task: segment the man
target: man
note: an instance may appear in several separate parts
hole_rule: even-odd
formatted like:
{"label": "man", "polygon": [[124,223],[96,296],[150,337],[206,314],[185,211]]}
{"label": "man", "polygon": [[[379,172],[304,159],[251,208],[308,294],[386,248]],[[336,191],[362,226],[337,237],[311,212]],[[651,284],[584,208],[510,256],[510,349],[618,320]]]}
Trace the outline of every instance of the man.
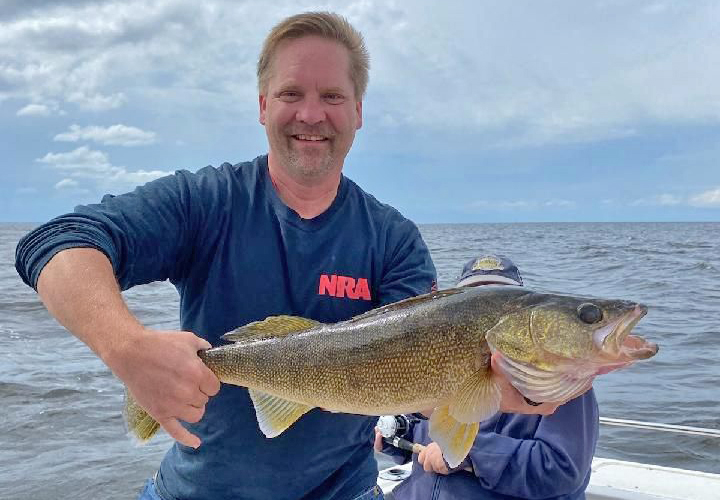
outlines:
{"label": "man", "polygon": [[[149,481],[142,498],[183,499],[361,499],[381,496],[376,486],[377,468],[367,437],[374,425],[374,418],[313,410],[277,438],[267,439],[260,432],[246,388],[223,386],[199,358],[196,351],[221,344],[220,335],[236,327],[271,315],[290,314],[329,323],[344,320],[378,306],[430,291],[435,281],[435,267],[415,225],[392,208],[379,202],[342,175],[343,162],[362,123],[362,101],[368,78],[368,55],[361,36],[343,17],[328,13],[306,13],[283,20],[268,34],[258,63],[259,117],[266,130],[270,152],[249,162],[205,168],[193,174],[184,170],[149,183],[126,195],[105,197],[100,204],[81,207],[32,231],[18,244],[16,267],[26,283],[36,288],[47,308],[67,329],[87,344],[126,385],[135,398],[177,442],[164,458],[154,481]],[[181,332],[159,332],[142,326],[125,305],[119,291],[136,285],[169,278],[180,294]]]}
{"label": "man", "polygon": [[[393,491],[395,500],[456,499],[582,499],[590,477],[592,460],[598,436],[599,418],[596,399],[592,390],[562,405],[546,403],[539,404],[528,400],[518,402],[514,409],[503,403],[502,412],[481,423],[473,445],[466,459],[457,468],[449,469],[437,444],[430,441],[427,422],[421,414],[410,418],[411,424],[405,436],[409,440],[426,446],[414,460],[411,476]],[[501,256],[485,255],[472,259],[465,265],[456,286],[474,286],[494,284],[523,286],[519,270],[511,260]],[[389,446],[383,446],[380,434],[376,430],[375,449],[387,453],[400,463],[407,462],[411,454]],[[522,406],[529,404],[537,409],[537,415],[513,415],[508,412],[527,413]]]}
{"label": "man", "polygon": [[[166,454],[155,479],[147,483],[142,498],[183,499],[362,499],[380,496],[376,486],[377,468],[367,439],[375,418],[312,410],[281,435],[269,440],[260,433],[246,388],[222,386],[196,354],[198,350],[221,344],[220,336],[235,327],[276,314],[298,315],[323,322],[338,322],[385,304],[432,290],[436,275],[429,253],[415,225],[390,207],[379,202],[341,174],[344,160],[362,123],[362,102],[368,79],[368,55],[361,36],[345,19],[330,13],[305,13],[283,20],[267,36],[258,62],[259,116],[268,136],[269,152],[249,162],[205,168],[194,174],[184,171],[156,180],[119,197],[107,196],[98,205],[83,206],[32,231],[18,244],[16,266],[25,283],[36,288],[48,310],[71,332],[87,344],[126,385],[137,402],[178,442]],[[136,285],[169,278],[180,294],[181,332],[160,332],[144,327],[128,310],[119,291]],[[518,396],[503,394],[503,405]]]}

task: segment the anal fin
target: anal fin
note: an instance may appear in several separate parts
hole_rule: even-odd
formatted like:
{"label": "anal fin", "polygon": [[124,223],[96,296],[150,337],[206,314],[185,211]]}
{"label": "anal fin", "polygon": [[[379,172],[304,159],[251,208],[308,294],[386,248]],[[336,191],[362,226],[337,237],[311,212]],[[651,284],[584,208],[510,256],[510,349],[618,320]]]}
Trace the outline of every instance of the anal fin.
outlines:
{"label": "anal fin", "polygon": [[446,405],[434,409],[429,421],[429,434],[431,439],[438,444],[448,465],[452,468],[456,467],[462,462],[469,452],[473,444],[479,428],[479,422],[469,423],[463,423],[458,421],[450,415],[449,407]]}
{"label": "anal fin", "polygon": [[271,395],[255,389],[249,389],[249,393],[254,405],[258,424],[260,429],[266,437],[270,438],[275,437],[282,433],[303,415],[312,409],[313,407],[303,404],[294,402]]}

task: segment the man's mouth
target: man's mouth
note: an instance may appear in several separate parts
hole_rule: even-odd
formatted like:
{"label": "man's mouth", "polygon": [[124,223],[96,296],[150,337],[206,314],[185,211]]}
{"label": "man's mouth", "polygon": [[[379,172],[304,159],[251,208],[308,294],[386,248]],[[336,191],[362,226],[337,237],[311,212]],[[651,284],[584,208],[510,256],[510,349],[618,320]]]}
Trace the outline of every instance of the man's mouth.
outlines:
{"label": "man's mouth", "polygon": [[319,135],[297,134],[291,136],[297,140],[311,142],[318,142],[327,141],[328,139],[327,137]]}

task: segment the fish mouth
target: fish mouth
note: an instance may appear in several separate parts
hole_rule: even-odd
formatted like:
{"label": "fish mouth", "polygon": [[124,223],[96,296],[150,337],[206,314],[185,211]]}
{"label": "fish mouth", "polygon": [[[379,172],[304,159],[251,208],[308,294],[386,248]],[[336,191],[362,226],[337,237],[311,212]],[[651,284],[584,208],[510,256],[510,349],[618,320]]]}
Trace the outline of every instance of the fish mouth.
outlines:
{"label": "fish mouth", "polygon": [[620,366],[631,363],[632,361],[650,358],[658,352],[658,345],[648,341],[640,336],[629,334],[632,329],[647,312],[647,307],[638,303],[634,308],[612,322],[597,330],[593,334],[593,341],[600,351],[601,358],[615,361]]}

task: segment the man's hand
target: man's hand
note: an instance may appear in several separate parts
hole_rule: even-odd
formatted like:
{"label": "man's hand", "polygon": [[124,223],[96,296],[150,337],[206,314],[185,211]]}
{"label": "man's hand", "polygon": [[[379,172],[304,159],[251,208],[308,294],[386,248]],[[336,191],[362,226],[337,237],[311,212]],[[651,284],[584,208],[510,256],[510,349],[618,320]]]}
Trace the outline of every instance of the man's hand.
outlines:
{"label": "man's hand", "polygon": [[196,448],[201,444],[200,439],[182,426],[178,420],[196,424],[203,417],[208,399],[216,394],[220,388],[219,380],[197,355],[197,351],[212,347],[209,343],[190,332],[162,332],[143,329],[104,359],[113,372],[123,381],[134,398],[165,430],[169,435],[184,445]]}
{"label": "man's hand", "polygon": [[447,475],[449,472],[446,462],[443,458],[441,448],[434,442],[432,442],[423,449],[418,455],[418,461],[423,467],[426,472],[432,472],[440,474]]}
{"label": "man's hand", "polygon": [[494,353],[491,359],[491,363],[493,378],[500,390],[501,394],[501,402],[500,411],[506,413],[530,414],[549,415],[553,414],[558,407],[565,402],[544,402],[536,406],[531,405],[526,402],[522,394],[514,387],[513,387],[497,365],[496,357],[501,355]]}
{"label": "man's hand", "polygon": [[58,252],[44,267],[38,279],[37,287],[39,295],[50,313],[67,329],[92,349],[125,384],[135,399],[173,438],[186,445],[196,447],[200,445],[200,440],[181,426],[177,419],[193,423],[201,420],[208,398],[219,392],[220,382],[197,356],[197,351],[211,347],[209,343],[189,332],[159,332],[146,329],[128,309],[123,299],[110,262],[106,255],[93,248],[72,248]]}

